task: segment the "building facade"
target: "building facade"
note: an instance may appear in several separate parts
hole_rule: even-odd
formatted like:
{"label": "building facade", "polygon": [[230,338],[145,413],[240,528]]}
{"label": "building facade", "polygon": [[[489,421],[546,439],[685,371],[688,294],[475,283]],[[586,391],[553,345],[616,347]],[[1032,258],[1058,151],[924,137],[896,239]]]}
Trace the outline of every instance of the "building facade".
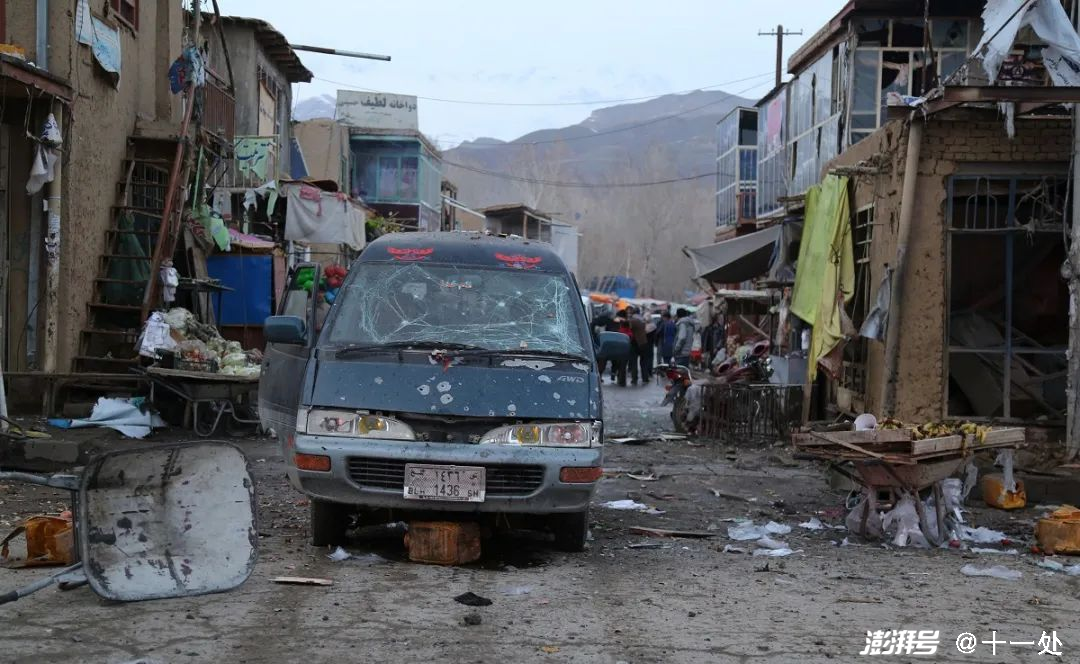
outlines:
{"label": "building facade", "polygon": [[756,216],[757,164],[757,113],[755,109],[739,107],[732,110],[717,125],[717,165],[716,230],[718,236],[728,233],[740,225],[753,224]]}
{"label": "building facade", "polygon": [[[0,56],[0,300],[2,352],[5,372],[67,372],[78,350],[100,268],[100,257],[111,249],[109,232],[117,203],[117,185],[124,182],[132,142],[155,136],[160,127],[180,124],[180,103],[170,90],[166,74],[180,51],[184,17],[180,3],[111,1],[85,4],[8,0],[0,5],[3,30],[0,41],[22,49],[23,57]],[[38,135],[49,113],[54,113],[64,139],[58,164],[59,186],[51,192],[48,184],[36,194],[28,196],[26,186],[36,144],[26,139],[27,132]],[[44,202],[51,199],[49,212],[44,212]]]}

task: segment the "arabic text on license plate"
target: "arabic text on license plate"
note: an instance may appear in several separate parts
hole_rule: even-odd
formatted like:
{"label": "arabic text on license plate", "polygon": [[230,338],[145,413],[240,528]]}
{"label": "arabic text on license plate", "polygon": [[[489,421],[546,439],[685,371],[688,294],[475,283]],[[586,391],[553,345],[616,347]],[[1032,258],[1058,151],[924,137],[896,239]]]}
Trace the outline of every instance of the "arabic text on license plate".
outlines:
{"label": "arabic text on license plate", "polygon": [[481,467],[442,465],[407,464],[405,468],[404,499],[473,502],[483,502],[485,498],[485,469]]}

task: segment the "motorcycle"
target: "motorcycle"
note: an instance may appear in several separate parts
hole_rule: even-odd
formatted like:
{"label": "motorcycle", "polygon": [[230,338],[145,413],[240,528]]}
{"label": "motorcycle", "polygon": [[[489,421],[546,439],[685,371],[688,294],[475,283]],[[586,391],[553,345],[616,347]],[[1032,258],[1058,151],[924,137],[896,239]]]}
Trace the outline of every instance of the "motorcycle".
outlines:
{"label": "motorcycle", "polygon": [[668,382],[665,386],[666,394],[660,406],[672,405],[671,417],[676,433],[688,433],[692,425],[688,419],[690,410],[687,395],[689,390],[693,384],[693,378],[689,367],[675,364],[659,365],[656,370],[663,371]]}

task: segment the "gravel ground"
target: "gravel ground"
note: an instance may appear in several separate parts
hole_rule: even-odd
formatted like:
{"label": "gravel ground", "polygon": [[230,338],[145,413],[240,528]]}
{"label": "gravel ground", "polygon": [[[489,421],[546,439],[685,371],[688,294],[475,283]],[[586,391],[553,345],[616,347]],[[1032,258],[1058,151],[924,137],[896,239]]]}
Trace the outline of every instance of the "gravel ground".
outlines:
{"label": "gravel ground", "polygon": [[[851,546],[838,546],[847,533],[832,529],[810,531],[797,526],[814,515],[827,524],[841,524],[845,493],[829,490],[819,465],[792,459],[786,446],[746,449],[675,440],[607,446],[606,471],[592,510],[592,543],[585,554],[559,554],[534,535],[505,534],[485,544],[485,557],[475,565],[445,568],[408,563],[397,531],[370,532],[348,546],[358,558],[336,563],[306,543],[306,500],[287,486],[275,441],[251,439],[240,443],[251,462],[259,497],[260,560],[251,579],[241,588],[223,595],[130,604],[106,604],[86,588],[65,592],[49,589],[0,609],[0,661],[37,662],[461,662],[533,661],[592,662],[811,662],[859,660],[870,630],[933,630],[941,643],[934,657],[892,656],[892,661],[1041,661],[1038,645],[1009,645],[1009,641],[1038,641],[1042,633],[1056,631],[1064,661],[1080,661],[1080,579],[1039,569],[1032,555],[1004,556],[945,550],[898,549],[851,539]],[[666,410],[659,408],[660,388],[607,388],[609,433],[654,435],[669,429]],[[781,559],[725,552],[726,530],[738,517],[793,526],[781,539],[797,552]],[[6,528],[25,515],[61,509],[66,496],[20,485],[0,486],[0,521]],[[972,506],[969,522],[1003,529],[1025,551],[1037,509],[1006,514]],[[964,576],[959,570],[968,563],[983,567],[999,563],[1022,573],[1020,581]],[[631,526],[702,531],[715,536],[701,539],[652,538],[629,533]],[[331,587],[278,586],[269,581],[280,574],[332,578]],[[10,589],[38,577],[42,570],[0,570],[0,588]],[[605,509],[603,502],[634,498],[660,514]],[[452,599],[467,590],[492,600],[491,606],[467,608]],[[960,654],[955,641],[962,632],[976,635],[975,653]],[[650,482],[629,478],[628,473],[657,477]],[[988,642],[996,630],[997,655]]]}

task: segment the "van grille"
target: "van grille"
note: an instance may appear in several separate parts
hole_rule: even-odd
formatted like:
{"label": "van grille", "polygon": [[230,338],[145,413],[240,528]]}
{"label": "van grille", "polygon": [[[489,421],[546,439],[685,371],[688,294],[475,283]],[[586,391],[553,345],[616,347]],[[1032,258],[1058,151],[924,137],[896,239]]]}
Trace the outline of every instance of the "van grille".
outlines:
{"label": "van grille", "polygon": [[[485,467],[486,494],[492,496],[523,496],[533,493],[542,485],[544,477],[544,467],[535,465],[497,464],[457,464]],[[371,458],[351,457],[348,461],[349,477],[360,486],[368,488],[403,490],[406,461]],[[432,461],[433,464],[455,465],[449,462]]]}

